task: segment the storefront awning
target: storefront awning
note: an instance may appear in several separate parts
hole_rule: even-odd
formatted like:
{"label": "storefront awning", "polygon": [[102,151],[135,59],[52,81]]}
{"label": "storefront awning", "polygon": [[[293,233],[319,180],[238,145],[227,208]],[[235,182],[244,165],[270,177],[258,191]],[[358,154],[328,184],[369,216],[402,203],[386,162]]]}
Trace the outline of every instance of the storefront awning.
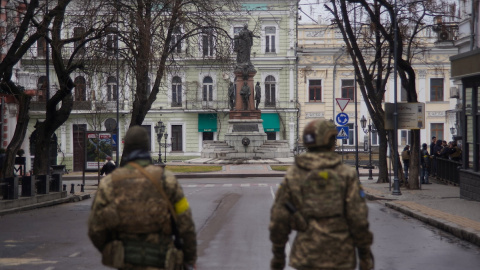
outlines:
{"label": "storefront awning", "polygon": [[213,114],[199,114],[198,117],[198,132],[217,132],[217,114],[215,113]]}
{"label": "storefront awning", "polygon": [[261,114],[261,118],[263,121],[264,132],[276,132],[280,131],[280,122],[279,117],[277,113],[272,113],[268,114]]}

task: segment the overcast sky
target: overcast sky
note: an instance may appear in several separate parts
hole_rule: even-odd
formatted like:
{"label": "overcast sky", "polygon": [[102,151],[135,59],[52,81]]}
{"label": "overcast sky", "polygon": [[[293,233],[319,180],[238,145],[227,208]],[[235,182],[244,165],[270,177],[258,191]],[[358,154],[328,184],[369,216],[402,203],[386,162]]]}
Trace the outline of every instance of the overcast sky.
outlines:
{"label": "overcast sky", "polygon": [[[324,21],[328,21],[330,20],[325,17],[329,15],[328,14],[324,7],[324,4],[326,0],[300,0],[300,7],[301,11],[299,11],[299,15],[302,19],[298,22],[301,24],[309,24],[319,22],[319,19]],[[320,18],[318,16],[322,15]]]}

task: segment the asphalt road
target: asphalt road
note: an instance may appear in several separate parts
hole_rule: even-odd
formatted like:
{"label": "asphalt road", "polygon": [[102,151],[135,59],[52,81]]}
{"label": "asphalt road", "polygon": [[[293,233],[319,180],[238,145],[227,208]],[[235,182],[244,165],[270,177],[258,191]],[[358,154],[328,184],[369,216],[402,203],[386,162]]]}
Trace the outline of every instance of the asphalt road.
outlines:
{"label": "asphalt road", "polygon": [[[245,270],[268,269],[271,256],[268,232],[269,212],[280,178],[262,178],[220,179],[182,179],[181,182],[191,205],[198,234],[198,269],[214,270],[219,269]],[[86,235],[86,223],[92,199],[83,201],[8,215],[0,217],[0,269],[10,270],[27,269],[51,270],[64,269],[111,269],[101,265],[100,255],[91,244]],[[371,226],[375,236],[373,249],[376,261],[376,269],[428,269],[442,270],[459,269],[480,269],[480,248],[463,241],[385,207],[377,202],[369,202]]]}

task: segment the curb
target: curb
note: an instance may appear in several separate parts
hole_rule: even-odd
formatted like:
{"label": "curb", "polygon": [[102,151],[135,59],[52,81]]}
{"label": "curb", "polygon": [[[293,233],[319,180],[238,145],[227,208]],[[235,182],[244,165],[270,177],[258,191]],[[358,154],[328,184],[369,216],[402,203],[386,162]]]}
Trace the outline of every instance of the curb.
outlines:
{"label": "curb", "polygon": [[469,242],[475,245],[480,246],[480,235],[476,233],[468,228],[464,228],[450,222],[436,219],[419,213],[415,211],[387,202],[385,202],[385,206],[389,207],[406,215],[412,217],[432,226],[442,230],[451,234],[461,239]]}
{"label": "curb", "polygon": [[52,206],[61,204],[65,203],[76,202],[87,199],[91,198],[91,194],[84,194],[80,195],[73,195],[69,197],[53,200],[40,203],[30,204],[32,205],[27,205],[15,208],[12,208],[0,211],[0,216],[24,211],[31,210],[39,208]]}

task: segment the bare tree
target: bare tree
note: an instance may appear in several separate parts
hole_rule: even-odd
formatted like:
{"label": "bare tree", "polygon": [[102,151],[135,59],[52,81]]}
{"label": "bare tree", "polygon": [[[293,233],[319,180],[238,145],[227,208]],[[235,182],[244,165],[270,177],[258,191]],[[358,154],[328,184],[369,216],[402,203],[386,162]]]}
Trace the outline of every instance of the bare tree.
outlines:
{"label": "bare tree", "polygon": [[[232,39],[225,27],[226,18],[235,7],[234,0],[221,1],[211,0],[200,1],[182,0],[146,0],[124,1],[111,0],[111,5],[118,13],[118,27],[116,31],[119,41],[118,51],[123,66],[128,67],[134,82],[133,103],[130,125],[141,125],[157,97],[167,97],[166,92],[159,96],[160,90],[166,84],[165,79],[168,73],[182,68],[186,64],[178,59],[201,59],[203,65],[209,64],[221,67],[231,63]],[[153,83],[149,86],[149,74],[153,74]]]}
{"label": "bare tree", "polygon": [[28,2],[19,3],[19,6],[7,7],[6,11],[8,24],[7,31],[2,38],[2,45],[7,47],[7,52],[0,64],[0,85],[2,92],[9,94],[14,98],[18,107],[18,115],[14,135],[7,148],[6,152],[6,156],[0,176],[7,177],[12,177],[14,174],[15,155],[20,148],[25,136],[29,120],[29,107],[31,99],[24,91],[24,87],[15,83],[12,81],[13,69],[27,52],[30,47],[42,36],[45,34],[45,26],[51,22],[51,18],[45,18],[36,24],[39,26],[36,31],[30,34],[29,29],[35,19],[36,14],[39,10],[39,5],[38,0],[32,0]]}
{"label": "bare tree", "polygon": [[[416,75],[413,66],[416,56],[424,52],[426,46],[419,40],[419,33],[432,25],[434,16],[449,14],[445,10],[446,5],[439,1],[416,1],[398,0],[396,7],[393,1],[381,0],[368,1],[364,0],[332,0],[324,6],[333,15],[336,26],[340,29],[355,70],[356,77],[363,97],[370,115],[378,131],[379,141],[379,175],[378,182],[386,182],[388,178],[386,152],[387,154],[387,142],[393,150],[393,155],[398,155],[398,150],[394,146],[392,139],[397,137],[392,130],[385,130],[385,112],[382,107],[387,80],[392,78],[394,69],[394,53],[396,52],[398,70],[401,86],[407,90],[407,102],[417,102]],[[411,164],[419,164],[420,130],[412,130],[412,141]],[[417,166],[411,166],[408,187],[414,189],[419,189],[418,181],[419,171]],[[395,41],[395,29],[399,30]],[[360,20],[356,22],[357,16]]]}

